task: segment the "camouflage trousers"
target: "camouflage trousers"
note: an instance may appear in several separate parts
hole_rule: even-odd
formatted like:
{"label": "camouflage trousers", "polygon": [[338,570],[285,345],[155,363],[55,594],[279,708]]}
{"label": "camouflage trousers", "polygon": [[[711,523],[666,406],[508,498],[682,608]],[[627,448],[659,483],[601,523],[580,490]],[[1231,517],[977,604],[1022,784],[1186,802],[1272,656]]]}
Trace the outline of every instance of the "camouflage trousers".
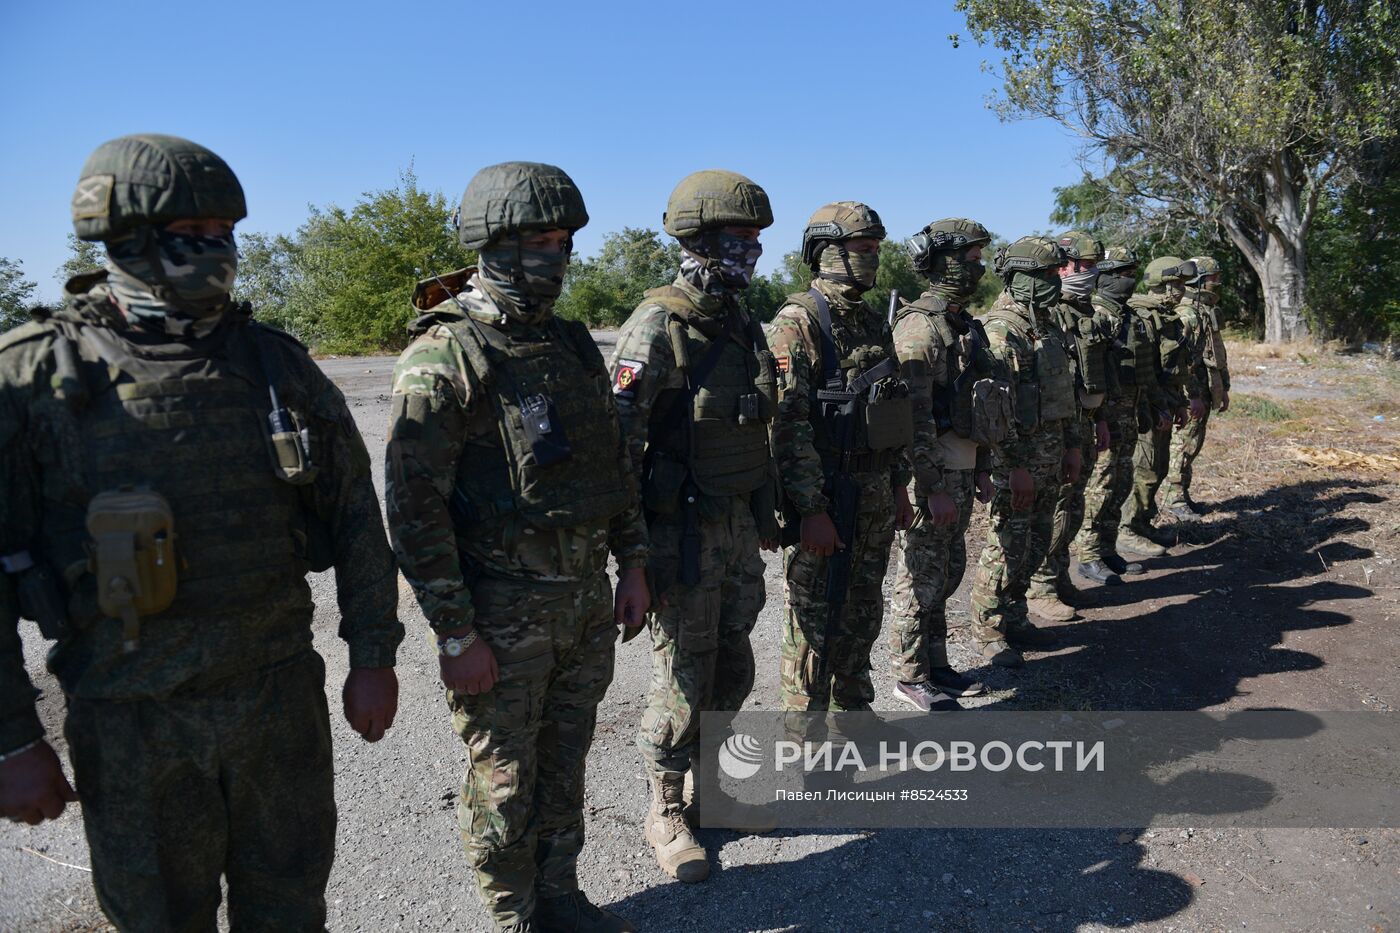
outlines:
{"label": "camouflage trousers", "polygon": [[688,772],[702,712],[737,711],[754,687],[755,671],[750,635],[765,600],[764,569],[756,526],[746,497],[740,496],[708,501],[715,509],[701,520],[700,583],[691,586],[674,582],[679,572],[682,516],[658,516],[650,525],[650,564],[652,579],[657,582],[649,624],[652,646],[652,676],[647,705],[636,740],[649,773]]}
{"label": "camouflage trousers", "polygon": [[995,470],[992,478],[997,490],[990,504],[988,538],[979,558],[971,596],[972,635],[979,643],[984,644],[1004,639],[1007,630],[1028,624],[1026,597],[1032,574],[1041,564],[1050,546],[1060,487],[1062,449],[1045,437],[1045,447],[1031,464],[1027,464],[1035,485],[1035,497],[1031,508],[1019,512],[1012,508],[1007,472],[1003,467]]}
{"label": "camouflage trousers", "polygon": [[1103,410],[1110,432],[1110,448],[1098,456],[1084,492],[1084,519],[1074,545],[1078,558],[1082,563],[1095,561],[1116,552],[1116,544],[1122,507],[1133,488],[1134,460],[1138,442],[1137,392],[1130,390],[1129,394],[1109,399]]}
{"label": "camouflage trousers", "polygon": [[1203,416],[1198,420],[1188,420],[1185,426],[1174,431],[1171,439],[1168,468],[1163,495],[1163,506],[1168,507],[1181,503],[1189,498],[1193,463],[1203,447],[1211,411],[1215,403],[1208,392],[1203,398],[1206,407]]}
{"label": "camouflage trousers", "polygon": [[1131,530],[1141,535],[1149,531],[1157,514],[1156,494],[1166,475],[1172,430],[1160,431],[1155,428],[1147,433],[1139,435],[1134,456],[1134,476],[1132,494],[1125,502],[1120,517],[1120,528]]}
{"label": "camouflage trousers", "polygon": [[784,550],[785,605],[780,674],[783,709],[791,711],[866,709],[875,696],[870,674],[870,652],[879,634],[884,608],[882,586],[894,537],[894,503],[890,474],[884,472],[857,475],[860,491],[855,540],[845,542],[851,561],[846,602],[833,622],[826,596],[829,559],[804,550],[799,543]]}
{"label": "camouflage trousers", "polygon": [[1057,581],[1063,579],[1067,581],[1071,558],[1070,547],[1083,524],[1086,506],[1085,492],[1099,458],[1096,446],[1095,421],[1086,415],[1080,415],[1082,463],[1078,479],[1072,484],[1062,483],[1059,487],[1053,521],[1053,528],[1049,546],[1043,560],[1032,576],[1028,592],[1031,597],[1054,596],[1057,591]]}
{"label": "camouflage trousers", "polygon": [[326,918],[325,890],[334,857],[336,817],[331,740],[322,658],[307,650],[274,667],[197,692],[156,699],[117,701],[69,697],[65,730],[82,805],[82,821],[90,849],[95,891],[105,914],[119,929],[137,931],[215,931],[221,875],[227,878],[229,922],[236,930],[299,931],[323,930]]}
{"label": "camouflage trousers", "polygon": [[486,909],[500,927],[530,919],[537,897],[552,897],[577,891],[576,863],[584,842],[583,809],[586,759],[594,734],[597,707],[612,680],[617,629],[612,617],[611,589],[606,573],[576,589],[483,577],[472,587],[476,630],[492,649],[499,668],[499,680],[491,690],[474,696],[447,691],[453,727],[467,748],[468,758],[457,815],[465,850]]}
{"label": "camouflage trousers", "polygon": [[943,474],[947,491],[957,505],[958,519],[954,525],[932,526],[925,502],[917,502],[913,526],[899,534],[889,645],[894,676],[904,683],[917,683],[929,680],[933,669],[948,667],[946,601],[957,589],[965,573],[966,561],[966,535],[972,515],[975,491],[975,470],[945,470]]}

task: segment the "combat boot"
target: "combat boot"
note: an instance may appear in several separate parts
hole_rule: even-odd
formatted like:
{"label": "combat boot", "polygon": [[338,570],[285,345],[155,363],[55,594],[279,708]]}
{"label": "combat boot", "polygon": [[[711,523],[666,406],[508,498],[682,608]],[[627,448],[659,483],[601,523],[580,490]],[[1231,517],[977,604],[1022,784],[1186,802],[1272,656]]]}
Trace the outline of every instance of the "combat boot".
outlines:
{"label": "combat boot", "polygon": [[981,656],[994,665],[1009,668],[1018,668],[1023,665],[1024,660],[1020,652],[1011,646],[1004,640],[998,640],[981,644],[980,649]]}
{"label": "combat boot", "polygon": [[1083,594],[1074,584],[1067,570],[1055,579],[1054,587],[1055,593],[1061,602],[1076,609],[1081,607]]}
{"label": "combat boot", "polygon": [[1200,517],[1198,513],[1192,510],[1186,503],[1179,501],[1171,505],[1167,506],[1162,510],[1163,514],[1174,521],[1183,523],[1194,522]]}
{"label": "combat boot", "polygon": [[1078,573],[1085,578],[1106,585],[1120,585],[1122,581],[1118,574],[1111,569],[1106,560],[1095,560],[1086,563],[1081,562],[1078,567]]}
{"label": "combat boot", "polygon": [[1058,638],[1056,634],[1048,630],[1037,627],[1027,621],[1022,621],[1008,626],[1005,637],[1007,642],[1020,647],[1043,648],[1057,644]]}
{"label": "combat boot", "polygon": [[593,905],[581,891],[575,891],[569,894],[539,900],[535,914],[535,924],[540,933],[635,933],[636,928],[626,920],[617,915]]}
{"label": "combat boot", "polygon": [[[740,833],[758,835],[769,833],[777,828],[777,817],[769,808],[728,800],[720,807],[724,815],[723,822],[727,828]],[[694,787],[702,777],[708,786],[718,793],[719,784],[718,755],[698,764],[692,761],[692,770],[686,774],[686,788],[689,794],[689,800],[685,814],[691,826],[699,826],[701,819],[701,808],[699,796]],[[696,773],[703,768],[704,774]]]}
{"label": "combat boot", "polygon": [[697,883],[708,878],[710,868],[705,851],[695,838],[684,814],[684,775],[680,772],[664,772],[650,774],[652,797],[651,806],[647,815],[644,834],[647,841],[653,847],[660,867],[668,875],[684,883]]}
{"label": "combat boot", "polygon": [[1145,572],[1142,564],[1135,562],[1129,562],[1117,554],[1111,552],[1103,556],[1102,561],[1112,572],[1122,575],[1139,575]]}
{"label": "combat boot", "polygon": [[493,930],[497,933],[540,933],[542,928],[532,920],[526,920],[507,925],[493,924]]}
{"label": "combat boot", "polygon": [[1078,616],[1077,610],[1063,602],[1054,592],[1043,595],[1027,598],[1027,608],[1038,616],[1050,621],[1070,621]]}
{"label": "combat boot", "polygon": [[1151,540],[1133,529],[1125,527],[1120,529],[1118,537],[1118,544],[1122,549],[1131,553],[1152,557],[1162,556],[1168,553],[1167,548]]}

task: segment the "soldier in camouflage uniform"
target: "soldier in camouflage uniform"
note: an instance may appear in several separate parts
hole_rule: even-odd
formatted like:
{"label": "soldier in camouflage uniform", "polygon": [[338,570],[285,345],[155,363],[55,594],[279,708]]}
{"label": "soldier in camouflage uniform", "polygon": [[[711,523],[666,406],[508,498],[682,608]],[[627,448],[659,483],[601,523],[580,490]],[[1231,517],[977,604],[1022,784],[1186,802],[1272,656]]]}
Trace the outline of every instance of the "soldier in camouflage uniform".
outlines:
{"label": "soldier in camouflage uniform", "polygon": [[[343,637],[349,644],[351,671],[343,692],[346,719],[370,742],[382,737],[396,711],[397,586],[365,448],[341,394],[292,337],[250,320],[250,309],[229,299],[238,260],[232,228],[246,213],[243,191],[227,163],[202,146],[166,135],[126,136],[98,147],[84,167],[71,207],[76,235],[106,244],[108,268],[69,280],[64,308],[0,337],[0,585],[0,814],[31,823],[57,816],[67,800],[80,799],[97,895],[104,912],[119,929],[214,929],[224,875],[233,929],[321,930],[327,917],[324,893],[334,855],[336,815],[324,662],[312,648],[313,605],[305,574],[335,565]],[[16,630],[18,614],[34,619],[55,643],[47,661],[66,694],[66,732],[78,791],[75,797],[41,729]]]}
{"label": "soldier in camouflage uniform", "polygon": [[1081,576],[1102,584],[1121,583],[1121,575],[1142,573],[1142,564],[1128,562],[1116,552],[1120,511],[1133,486],[1133,466],[1141,423],[1167,430],[1170,425],[1159,379],[1160,368],[1155,331],[1148,320],[1133,313],[1127,304],[1137,285],[1138,256],[1125,247],[1110,247],[1099,262],[1093,302],[1097,315],[1104,319],[1114,337],[1117,389],[1110,389],[1103,408],[1110,432],[1110,449],[1098,458],[1085,489],[1085,518],[1075,542]]}
{"label": "soldier in camouflage uniform", "polygon": [[1219,299],[1220,266],[1213,258],[1201,256],[1192,259],[1197,274],[1187,281],[1183,299],[1177,310],[1191,348],[1190,373],[1188,388],[1191,398],[1201,403],[1201,415],[1173,433],[1163,500],[1163,511],[1179,521],[1188,521],[1200,516],[1200,511],[1190,497],[1192,465],[1203,445],[1212,407],[1222,413],[1228,410],[1230,381],[1226,351],[1215,309]]}
{"label": "soldier in camouflage uniform", "polygon": [[984,272],[982,250],[992,237],[982,225],[964,218],[948,218],[930,223],[904,245],[915,267],[931,283],[917,300],[902,305],[894,315],[893,338],[902,376],[909,385],[913,419],[911,455],[916,513],[910,528],[900,535],[892,602],[890,649],[897,697],[924,711],[958,708],[954,698],[982,694],[983,684],[952,669],[948,662],[946,602],[960,584],[966,570],[966,535],[975,498],[987,503],[992,498],[990,451],[1009,425],[1010,407],[1003,404],[997,417],[984,402],[998,394],[976,393],[975,388],[994,374],[996,368],[983,327],[962,306],[973,295]]}
{"label": "soldier in camouflage uniform", "polygon": [[765,191],[741,174],[711,169],[686,176],[672,192],[662,221],[665,231],[679,240],[684,260],[672,284],[650,290],[620,331],[612,366],[613,390],[634,467],[640,477],[651,542],[649,571],[657,605],[650,617],[653,683],[637,739],[653,792],[645,833],[664,872],[687,883],[707,878],[710,865],[684,814],[684,785],[696,746],[701,712],[738,710],[753,687],[755,670],[749,637],[765,599],[761,547],[777,548],[769,425],[776,412],[777,374],[761,328],[738,303],[760,255],[759,232],[773,222]]}
{"label": "soldier in camouflage uniform", "polygon": [[1103,243],[1083,232],[1069,231],[1057,239],[1070,261],[1059,270],[1061,279],[1061,300],[1055,311],[1059,326],[1069,340],[1076,395],[1080,408],[1083,466],[1077,480],[1061,487],[1055,513],[1053,533],[1046,557],[1033,576],[1028,593],[1029,610],[1050,621],[1069,621],[1078,615],[1073,605],[1079,595],[1069,576],[1070,546],[1082,525],[1085,512],[1085,490],[1099,452],[1108,449],[1110,431],[1101,411],[1110,393],[1119,389],[1111,362],[1113,331],[1109,320],[1098,312],[1092,301],[1098,262],[1104,257]]}
{"label": "soldier in camouflage uniform", "polygon": [[[498,929],[516,931],[613,931],[634,929],[625,921],[592,905],[578,889],[576,863],[584,841],[584,776],[599,704],[612,678],[617,624],[640,627],[648,604],[645,576],[647,541],[635,483],[609,388],[607,367],[585,326],[553,316],[575,233],[588,219],[579,189],[561,169],[544,164],[513,162],[485,167],[470,181],[460,205],[458,233],[463,246],[479,251],[479,266],[423,281],[413,297],[422,315],[410,328],[415,337],[395,367],[385,476],[389,524],[400,566],[436,635],[452,721],[469,754],[458,813],[465,848],[484,902]],[[614,598],[606,571],[609,550],[617,558],[620,576]]]}
{"label": "soldier in camouflage uniform", "polygon": [[[809,291],[790,296],[766,331],[781,376],[778,415],[773,428],[774,450],[785,493],[787,524],[799,526],[798,540],[784,543],[785,604],[781,677],[783,708],[792,711],[867,710],[874,695],[870,677],[870,650],[879,633],[884,608],[882,586],[896,527],[906,528],[913,515],[906,487],[910,479],[906,450],[910,435],[909,397],[898,377],[889,323],[861,297],[874,286],[885,229],[877,213],[866,205],[847,201],[825,205],[812,215],[803,234],[802,257],[815,274]],[[855,539],[843,541],[833,520],[832,484],[841,473],[854,482],[858,507],[850,520]],[[828,605],[827,584],[832,554],[845,549],[851,573],[843,607]],[[843,417],[860,419],[848,440],[848,459],[843,460]]]}
{"label": "soldier in camouflage uniform", "polygon": [[973,633],[983,656],[999,666],[1016,667],[1024,663],[1017,646],[1041,647],[1055,642],[1053,634],[1029,624],[1025,595],[1033,572],[1040,566],[1050,546],[1060,485],[1076,483],[1082,464],[1081,421],[1069,356],[1069,341],[1054,316],[1062,292],[1058,269],[1069,261],[1063,249],[1053,240],[1034,236],[1023,238],[998,251],[995,269],[1007,287],[984,319],[991,353],[1015,392],[1016,430],[992,456],[994,493],[991,503],[988,537],[978,563],[971,599]]}
{"label": "soldier in camouflage uniform", "polygon": [[[1144,277],[1149,292],[1135,295],[1128,302],[1129,308],[1151,333],[1155,335],[1161,396],[1172,416],[1173,424],[1179,429],[1191,418],[1198,418],[1204,408],[1197,398],[1187,404],[1186,389],[1189,372],[1185,357],[1189,347],[1182,322],[1174,311],[1184,292],[1183,280],[1195,274],[1194,265],[1177,257],[1167,256],[1150,261]],[[1157,513],[1156,494],[1167,473],[1171,430],[1158,418],[1149,431],[1140,434],[1134,461],[1134,483],[1132,493],[1124,504],[1120,517],[1119,544],[1125,551],[1146,556],[1162,556],[1167,549],[1153,538],[1152,523]]]}

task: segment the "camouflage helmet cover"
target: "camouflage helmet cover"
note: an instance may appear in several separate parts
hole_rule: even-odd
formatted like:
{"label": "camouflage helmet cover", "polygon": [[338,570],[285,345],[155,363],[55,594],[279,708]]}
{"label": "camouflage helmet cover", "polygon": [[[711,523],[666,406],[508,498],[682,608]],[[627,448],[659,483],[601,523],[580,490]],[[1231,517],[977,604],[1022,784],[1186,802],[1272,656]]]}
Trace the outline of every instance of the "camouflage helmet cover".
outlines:
{"label": "camouflage helmet cover", "polygon": [[1082,231],[1070,230],[1057,237],[1057,241],[1070,260],[1099,262],[1104,256],[1104,247],[1102,242],[1089,234]]}
{"label": "camouflage helmet cover", "polygon": [[816,263],[822,245],[826,242],[864,237],[883,240],[888,234],[877,212],[863,203],[852,201],[838,201],[822,206],[810,217],[804,230],[801,247],[801,257],[809,266]]}
{"label": "camouflage helmet cover", "polygon": [[996,274],[1005,280],[1014,272],[1036,272],[1065,265],[1069,261],[1065,250],[1054,240],[1040,236],[1027,236],[999,249],[995,257],[994,270]]}
{"label": "camouflage helmet cover", "polygon": [[687,176],[680,181],[670,195],[663,217],[664,232],[678,238],[693,236],[705,230],[732,225],[765,228],[773,224],[773,216],[768,196],[762,188],[745,176],[725,170],[702,170]]}
{"label": "camouflage helmet cover", "polygon": [[1207,276],[1221,274],[1220,264],[1213,258],[1206,256],[1197,256],[1188,261],[1194,265],[1196,274],[1187,280],[1187,285],[1196,285],[1202,283]]}
{"label": "camouflage helmet cover", "polygon": [[530,162],[507,162],[484,167],[472,178],[463,194],[457,217],[458,238],[467,249],[479,249],[502,237],[530,231],[557,229],[576,231],[586,225],[589,219],[580,190],[564,170],[552,165]]}
{"label": "camouflage helmet cover", "polygon": [[1195,267],[1193,263],[1174,256],[1165,256],[1152,260],[1147,266],[1145,272],[1145,284],[1150,288],[1160,287],[1172,282],[1181,282],[1195,275]]}
{"label": "camouflage helmet cover", "polygon": [[935,254],[957,250],[976,244],[990,243],[991,235],[983,225],[967,218],[945,218],[928,224],[919,232],[905,241],[904,248],[918,271],[927,271],[930,267]]}
{"label": "camouflage helmet cover", "polygon": [[1140,260],[1135,251],[1127,247],[1119,246],[1113,246],[1104,250],[1103,258],[1098,261],[1098,270],[1105,273],[1133,269],[1140,265]]}
{"label": "camouflage helmet cover", "polygon": [[75,235],[85,241],[112,240],[142,225],[160,226],[178,219],[223,219],[237,222],[247,216],[245,196],[239,181],[226,162],[211,150],[183,138],[156,134],[135,134],[111,140],[98,147],[85,162],[72,200],[71,211]]}

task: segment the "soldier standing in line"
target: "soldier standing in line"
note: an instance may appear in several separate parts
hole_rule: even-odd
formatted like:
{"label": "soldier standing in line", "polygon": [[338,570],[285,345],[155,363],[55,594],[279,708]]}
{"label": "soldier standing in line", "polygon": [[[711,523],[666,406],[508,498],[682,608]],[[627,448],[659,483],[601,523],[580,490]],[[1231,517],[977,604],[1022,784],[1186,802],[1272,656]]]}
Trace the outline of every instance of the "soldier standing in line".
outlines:
{"label": "soldier standing in line", "polygon": [[[762,249],[757,237],[773,220],[767,193],[748,178],[729,171],[709,170],[689,174],[674,188],[662,219],[665,231],[679,240],[684,254],[674,282],[649,291],[620,331],[612,367],[613,391],[634,468],[640,479],[651,544],[649,572],[657,605],[649,618],[653,674],[650,694],[637,739],[653,794],[644,832],[664,872],[686,883],[708,878],[709,862],[686,817],[684,782],[693,765],[713,768],[714,761],[692,762],[702,712],[738,710],[752,689],[755,675],[750,635],[765,600],[762,549],[776,550],[775,481],[768,428],[776,413],[777,373],[760,324],[750,318],[738,299],[750,283]],[[756,813],[754,829],[772,825]]]}
{"label": "soldier standing in line", "polygon": [[[440,669],[454,726],[469,752],[458,813],[465,850],[487,909],[499,931],[626,931],[633,926],[590,903],[578,886],[576,864],[584,842],[584,763],[593,738],[597,707],[612,679],[617,625],[640,627],[649,602],[645,578],[647,539],[631,467],[613,403],[607,368],[585,325],[553,316],[576,232],[588,219],[582,196],[567,174],[551,165],[514,161],[481,169],[466,187],[457,218],[462,246],[478,251],[480,265],[420,282],[413,303],[423,313],[409,328],[415,337],[395,367],[385,476],[390,528],[400,565],[437,637]],[[606,570],[610,550],[621,574],[614,595]]]}
{"label": "soldier standing in line", "polygon": [[991,449],[1005,439],[1013,417],[1008,384],[996,380],[996,366],[984,327],[965,308],[985,270],[981,253],[992,237],[980,223],[962,218],[948,218],[928,224],[905,244],[916,270],[930,282],[916,301],[902,305],[895,313],[893,338],[902,376],[909,385],[913,417],[911,455],[916,513],[911,527],[901,534],[893,594],[890,648],[897,697],[924,711],[958,708],[954,698],[981,694],[982,683],[953,669],[948,663],[946,603],[961,583],[966,567],[966,538],[974,498],[987,503],[992,498]]}
{"label": "soldier standing in line", "polygon": [[1056,509],[1051,544],[1043,562],[1033,575],[1028,594],[1028,609],[1044,619],[1063,622],[1076,618],[1078,591],[1069,577],[1070,546],[1083,523],[1085,508],[1085,489],[1099,452],[1107,450],[1110,440],[1109,428],[1101,410],[1110,392],[1117,392],[1116,372],[1111,364],[1113,332],[1109,321],[1098,312],[1092,301],[1099,261],[1104,257],[1103,243],[1083,232],[1069,231],[1057,239],[1070,261],[1061,268],[1061,301],[1056,310],[1057,322],[1069,341],[1076,396],[1079,403],[1084,465],[1076,481],[1061,487]]}
{"label": "soldier standing in line", "polygon": [[1116,552],[1121,510],[1133,487],[1133,466],[1140,428],[1170,430],[1170,421],[1160,382],[1156,332],[1149,317],[1140,316],[1127,306],[1137,284],[1138,257],[1126,247],[1109,247],[1099,265],[1093,301],[1097,314],[1103,318],[1114,335],[1118,389],[1109,392],[1103,408],[1110,431],[1110,450],[1098,458],[1085,491],[1085,518],[1075,542],[1081,577],[1103,584],[1121,583],[1121,575],[1143,573],[1141,564],[1128,562]]}
{"label": "soldier standing in line", "polygon": [[1169,455],[1169,467],[1163,495],[1163,511],[1178,521],[1189,521],[1202,514],[1190,496],[1192,466],[1203,445],[1212,407],[1222,413],[1228,410],[1230,381],[1227,356],[1216,311],[1221,279],[1220,266],[1213,258],[1201,256],[1192,259],[1197,274],[1187,280],[1183,300],[1177,309],[1192,348],[1190,389],[1192,399],[1202,402],[1202,412],[1199,418],[1191,420],[1173,435]]}
{"label": "soldier standing in line", "polygon": [[[1193,264],[1173,256],[1155,258],[1148,264],[1144,278],[1149,292],[1135,295],[1129,300],[1129,308],[1156,337],[1159,379],[1163,399],[1177,429],[1201,415],[1205,407],[1199,399],[1187,400],[1187,381],[1190,377],[1187,356],[1189,347],[1182,323],[1174,311],[1184,292],[1183,281],[1196,273]],[[1160,417],[1148,432],[1140,434],[1134,461],[1134,484],[1131,496],[1125,501],[1120,518],[1119,543],[1124,550],[1146,556],[1162,556],[1168,549],[1153,538],[1152,523],[1157,514],[1156,493],[1167,474],[1171,428],[1163,428]]]}
{"label": "soldier standing in line", "polygon": [[[71,207],[77,237],[106,244],[107,267],[69,280],[64,308],[0,336],[0,697],[0,815],[31,823],[58,817],[67,801],[80,800],[98,900],[109,919],[123,930],[215,929],[223,875],[233,929],[323,930],[337,824],[324,662],[312,647],[313,602],[305,574],[335,566],[342,638],[349,644],[351,670],[342,692],[346,719],[368,741],[377,741],[392,724],[397,706],[397,587],[367,453],[344,398],[294,338],[249,319],[253,309],[230,300],[238,260],[233,228],[247,214],[243,190],[229,166],[211,150],[175,136],[135,135],[104,143],[85,164]],[[66,694],[65,730],[76,779],[75,796],[40,726],[16,628],[21,613],[55,641],[47,662]]]}
{"label": "soldier standing in line", "polygon": [[1027,618],[1026,594],[1032,573],[1039,567],[1049,549],[1060,485],[1076,483],[1082,464],[1082,434],[1068,339],[1055,320],[1055,309],[1061,296],[1060,268],[1069,262],[1064,250],[1054,240],[1030,235],[998,250],[995,269],[1007,287],[984,319],[992,354],[1015,393],[1016,430],[994,453],[992,461],[995,493],[990,504],[990,523],[986,544],[980,557],[971,599],[973,633],[983,656],[998,666],[1019,667],[1024,661],[1018,648],[1053,645],[1054,635],[1031,624]]}
{"label": "soldier standing in line", "polygon": [[[895,359],[889,322],[862,298],[875,284],[885,229],[876,211],[863,204],[847,201],[824,205],[811,216],[804,231],[801,256],[815,274],[809,291],[789,296],[766,332],[780,375],[778,413],[773,430],[775,453],[786,496],[788,525],[801,527],[798,536],[784,550],[786,608],[782,644],[781,686],[783,709],[792,711],[868,710],[875,695],[870,677],[870,650],[879,633],[884,607],[882,589],[895,529],[907,528],[913,516],[906,486],[910,479],[906,448],[911,438],[910,401]],[[846,591],[830,602],[832,573],[846,579]]]}

